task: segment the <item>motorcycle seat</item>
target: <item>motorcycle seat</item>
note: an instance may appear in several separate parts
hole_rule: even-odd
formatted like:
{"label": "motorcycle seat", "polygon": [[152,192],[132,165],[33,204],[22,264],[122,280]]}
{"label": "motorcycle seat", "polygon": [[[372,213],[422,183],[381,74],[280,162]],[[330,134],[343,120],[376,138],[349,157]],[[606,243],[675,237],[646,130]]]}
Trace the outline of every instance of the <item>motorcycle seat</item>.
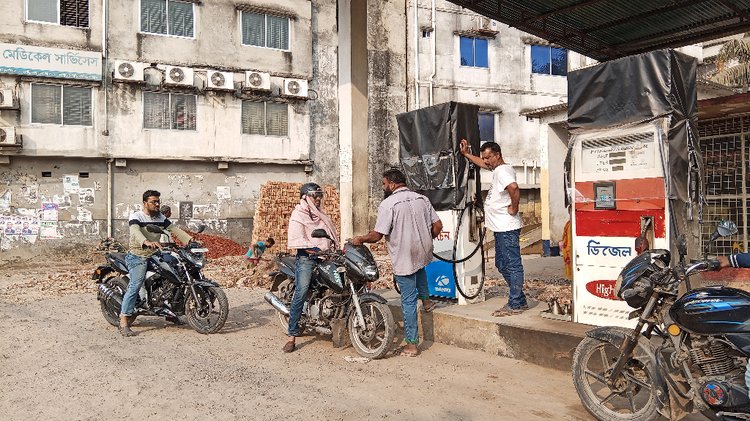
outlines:
{"label": "motorcycle seat", "polygon": [[287,256],[279,258],[284,265],[293,269],[295,267],[296,261],[296,257],[292,256]]}

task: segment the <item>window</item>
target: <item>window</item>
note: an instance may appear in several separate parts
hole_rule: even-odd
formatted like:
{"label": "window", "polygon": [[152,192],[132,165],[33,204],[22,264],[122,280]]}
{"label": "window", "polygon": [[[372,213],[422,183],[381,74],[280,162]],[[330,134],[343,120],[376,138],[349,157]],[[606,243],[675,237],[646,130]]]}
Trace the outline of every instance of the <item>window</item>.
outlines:
{"label": "window", "polygon": [[478,119],[480,139],[480,145],[486,142],[495,142],[495,114],[491,113],[483,112],[478,113]]}
{"label": "window", "polygon": [[91,88],[87,87],[35,84],[31,84],[31,123],[82,126],[92,126],[92,98]]}
{"label": "window", "polygon": [[283,50],[289,50],[289,18],[270,15],[246,12],[242,12],[241,20],[242,30],[242,44],[247,45],[271,48]]}
{"label": "window", "polygon": [[169,93],[144,92],[144,128],[148,129],[183,130],[196,130],[196,119],[197,113],[196,100],[196,96],[192,95]]}
{"label": "window", "polygon": [[541,74],[567,76],[567,50],[564,49],[545,46],[531,45],[531,61],[532,73]]}
{"label": "window", "polygon": [[484,38],[469,37],[461,36],[460,39],[460,64],[463,66],[488,68],[488,40]]}
{"label": "window", "polygon": [[173,0],[141,0],[141,31],[143,32],[193,38],[194,34],[194,15],[192,3]]}
{"label": "window", "polygon": [[288,136],[288,108],[287,104],[281,103],[265,102],[243,101],[242,106],[242,133],[247,134],[277,136]]}
{"label": "window", "polygon": [[32,21],[47,22],[66,26],[83,27],[89,27],[89,0],[27,0],[27,20]]}

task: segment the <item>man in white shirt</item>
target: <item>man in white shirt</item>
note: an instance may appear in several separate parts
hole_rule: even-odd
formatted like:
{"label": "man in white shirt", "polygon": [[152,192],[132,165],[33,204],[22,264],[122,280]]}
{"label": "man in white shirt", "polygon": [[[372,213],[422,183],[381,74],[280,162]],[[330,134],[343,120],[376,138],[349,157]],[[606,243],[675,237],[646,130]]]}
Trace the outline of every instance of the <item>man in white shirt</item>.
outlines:
{"label": "man in white shirt", "polygon": [[496,317],[518,314],[529,308],[523,289],[524,273],[520,251],[520,232],[522,225],[522,220],[519,213],[520,190],[516,181],[516,175],[512,166],[504,162],[500,146],[494,142],[485,142],[480,148],[481,157],[472,155],[467,142],[464,138],[460,143],[460,151],[468,159],[477,166],[492,171],[492,183],[485,202],[485,226],[494,232],[495,244],[495,264],[498,270],[502,274],[510,289],[508,304],[492,313]]}

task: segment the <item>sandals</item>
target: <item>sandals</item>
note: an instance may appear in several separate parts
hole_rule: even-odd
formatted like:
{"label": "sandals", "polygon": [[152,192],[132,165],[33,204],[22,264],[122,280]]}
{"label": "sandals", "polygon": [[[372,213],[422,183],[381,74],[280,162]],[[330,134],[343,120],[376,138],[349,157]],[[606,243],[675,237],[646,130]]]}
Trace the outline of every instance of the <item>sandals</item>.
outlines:
{"label": "sandals", "polygon": [[499,309],[494,311],[492,314],[493,317],[502,317],[516,315],[523,313],[525,310],[529,310],[527,305],[516,308],[511,308],[506,305]]}
{"label": "sandals", "polygon": [[136,336],[136,333],[131,330],[129,326],[120,326],[119,329],[120,334],[124,337],[129,337]]}
{"label": "sandals", "polygon": [[294,341],[288,341],[284,346],[282,349],[284,353],[290,353],[295,351],[295,345],[296,345]]}
{"label": "sandals", "polygon": [[426,305],[423,304],[423,308],[424,312],[429,313],[433,311],[436,308],[437,304],[437,303],[433,301],[428,301],[430,302]]}
{"label": "sandals", "polygon": [[120,316],[120,323],[118,329],[120,333],[123,337],[131,337],[137,334],[131,330],[130,327],[135,320],[135,316]]}
{"label": "sandals", "polygon": [[398,355],[408,357],[417,357],[420,353],[418,348],[415,350],[406,350],[406,345],[398,347],[394,352],[394,355]]}

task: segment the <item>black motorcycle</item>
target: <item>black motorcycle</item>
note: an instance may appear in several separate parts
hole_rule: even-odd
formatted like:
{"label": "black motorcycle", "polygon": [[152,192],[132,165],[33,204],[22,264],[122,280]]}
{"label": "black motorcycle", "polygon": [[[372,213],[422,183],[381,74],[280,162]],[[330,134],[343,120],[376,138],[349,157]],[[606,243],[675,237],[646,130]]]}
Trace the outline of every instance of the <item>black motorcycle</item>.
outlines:
{"label": "black motorcycle", "polygon": [[[347,243],[342,251],[336,250],[315,255],[316,261],[307,298],[304,305],[299,325],[301,331],[307,330],[332,335],[334,346],[339,347],[345,345],[345,333],[348,329],[350,343],[361,356],[373,359],[382,358],[389,350],[395,334],[394,319],[385,299],[369,290],[368,283],[377,280],[379,276],[378,268],[370,251],[366,246]],[[279,255],[276,259],[277,271],[270,273],[273,280],[270,292],[266,293],[265,298],[278,312],[280,326],[287,332],[289,316],[289,309],[295,290],[295,257],[287,255]],[[323,229],[313,230],[312,237],[331,239]]]}
{"label": "black motorcycle", "polygon": [[[199,333],[209,334],[218,332],[224,325],[228,315],[229,305],[225,293],[216,282],[206,279],[201,271],[205,263],[205,254],[209,249],[199,247],[195,243],[191,243],[179,248],[176,244],[165,244],[162,249],[151,255],[147,262],[147,272],[136,302],[136,316],[164,316],[178,320],[179,316],[186,315],[188,324]],[[123,298],[129,282],[127,266],[125,260],[126,253],[110,252],[104,254],[109,264],[99,266],[92,275],[98,286],[97,298],[100,302],[103,317],[113,326],[119,326],[119,316]],[[159,226],[148,225],[146,230],[157,233],[166,233]],[[197,231],[202,232],[204,227]]]}
{"label": "black motorcycle", "polygon": [[[700,412],[714,419],[750,419],[750,400],[745,382],[745,372],[750,354],[750,293],[740,290],[721,286],[692,289],[690,276],[700,272],[720,269],[719,261],[706,259],[687,265],[683,261],[687,251],[684,240],[677,246],[681,261],[670,268],[670,252],[666,250],[647,250],[631,260],[620,273],[616,285],[618,296],[636,309],[630,316],[639,320],[633,330],[617,327],[600,327],[587,332],[586,337],[577,347],[573,359],[573,379],[578,394],[585,408],[599,420],[655,420],[661,415],[675,421],[691,413]],[[721,222],[708,244],[721,237],[738,232],[733,222]],[[685,284],[687,292],[680,294],[677,288]]]}

